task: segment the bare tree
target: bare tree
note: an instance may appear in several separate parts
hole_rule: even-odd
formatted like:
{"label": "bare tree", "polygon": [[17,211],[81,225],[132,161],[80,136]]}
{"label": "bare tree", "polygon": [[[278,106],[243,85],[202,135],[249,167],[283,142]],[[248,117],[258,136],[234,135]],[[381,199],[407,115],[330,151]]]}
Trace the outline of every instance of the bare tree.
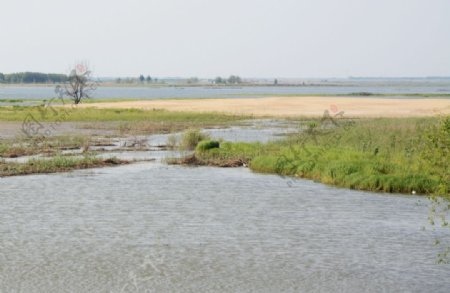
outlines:
{"label": "bare tree", "polygon": [[96,90],[96,82],[93,81],[91,77],[92,72],[89,70],[89,66],[84,62],[76,65],[74,69],[72,69],[68,77],[68,81],[65,86],[64,94],[68,96],[73,100],[76,105],[80,103],[82,99],[87,98],[91,98],[92,93]]}

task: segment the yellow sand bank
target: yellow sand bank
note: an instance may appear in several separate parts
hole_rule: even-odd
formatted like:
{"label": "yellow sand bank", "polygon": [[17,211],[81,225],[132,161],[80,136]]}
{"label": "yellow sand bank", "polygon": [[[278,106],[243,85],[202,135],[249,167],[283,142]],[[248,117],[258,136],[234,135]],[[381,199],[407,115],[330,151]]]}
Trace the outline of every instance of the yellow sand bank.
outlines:
{"label": "yellow sand bank", "polygon": [[183,99],[181,100],[169,99],[133,101],[103,103],[83,104],[79,107],[114,108],[159,109],[164,109],[172,111],[218,112],[237,114],[252,114],[256,116],[322,116],[325,110],[329,110],[331,114],[344,111],[346,117],[412,117],[431,116],[441,114],[450,114],[450,99],[396,99],[341,97],[272,97],[268,98],[219,99]]}

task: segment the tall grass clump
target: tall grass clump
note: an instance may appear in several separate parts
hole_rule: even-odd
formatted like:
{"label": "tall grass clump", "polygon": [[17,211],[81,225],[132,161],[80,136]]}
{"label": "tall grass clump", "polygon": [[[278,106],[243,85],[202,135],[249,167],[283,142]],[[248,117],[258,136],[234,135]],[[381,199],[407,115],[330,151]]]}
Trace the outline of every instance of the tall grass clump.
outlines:
{"label": "tall grass clump", "polygon": [[176,149],[176,148],[178,145],[178,139],[176,135],[174,134],[172,134],[168,136],[166,144],[169,149]]}
{"label": "tall grass clump", "polygon": [[199,142],[210,138],[210,136],[209,135],[202,132],[198,129],[187,129],[183,134],[181,138],[180,145],[180,149],[185,150],[194,150]]}
{"label": "tall grass clump", "polygon": [[450,116],[441,117],[441,118],[438,124],[429,125],[426,130],[424,136],[424,146],[421,154],[427,168],[431,169],[434,174],[439,177],[439,184],[435,193],[439,196],[443,196],[450,200]]}

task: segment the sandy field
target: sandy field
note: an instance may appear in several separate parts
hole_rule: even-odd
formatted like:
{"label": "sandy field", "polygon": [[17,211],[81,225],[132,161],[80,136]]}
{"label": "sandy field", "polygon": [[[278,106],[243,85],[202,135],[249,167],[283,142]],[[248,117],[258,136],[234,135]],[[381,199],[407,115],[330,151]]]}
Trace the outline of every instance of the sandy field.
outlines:
{"label": "sandy field", "polygon": [[179,99],[151,100],[105,103],[83,104],[79,107],[116,108],[157,109],[164,109],[172,111],[217,112],[236,114],[251,114],[257,116],[277,116],[281,117],[294,116],[322,116],[327,109],[331,114],[343,111],[345,116],[350,117],[412,117],[431,116],[439,114],[450,114],[450,99],[405,99],[338,97],[270,97],[268,98],[218,99]]}

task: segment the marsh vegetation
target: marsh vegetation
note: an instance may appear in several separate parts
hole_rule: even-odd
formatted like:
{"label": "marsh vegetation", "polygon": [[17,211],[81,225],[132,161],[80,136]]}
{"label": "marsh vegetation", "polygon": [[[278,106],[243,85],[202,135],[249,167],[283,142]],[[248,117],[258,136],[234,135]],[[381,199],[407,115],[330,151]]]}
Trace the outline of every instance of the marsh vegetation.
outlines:
{"label": "marsh vegetation", "polygon": [[[32,173],[53,172],[61,172],[74,169],[100,167],[109,164],[99,159],[94,159],[97,154],[113,151],[143,151],[148,150],[145,137],[154,134],[164,134],[187,130],[179,142],[176,138],[173,146],[160,146],[163,148],[180,148],[186,150],[193,150],[198,142],[207,138],[199,129],[213,127],[225,127],[233,123],[237,123],[252,117],[210,113],[171,112],[159,110],[97,109],[93,108],[81,109],[75,108],[23,106],[0,107],[0,120],[15,125],[17,130],[15,137],[0,137],[0,159],[3,158],[1,176],[23,175]],[[22,132],[23,123],[30,115],[45,130],[50,132],[41,131],[35,135],[24,136]],[[37,161],[34,157],[26,163],[22,163],[4,159],[20,158],[27,156],[34,156],[45,157]],[[83,160],[61,159],[65,157],[69,158],[74,154],[83,154]],[[96,135],[85,134],[87,130],[97,131]],[[69,164],[65,166],[61,162]]]}
{"label": "marsh vegetation", "polygon": [[97,168],[109,166],[114,166],[128,164],[131,162],[125,160],[121,160],[117,158],[113,158],[103,159],[90,156],[75,157],[71,156],[63,156],[59,155],[50,158],[36,159],[31,159],[24,163],[7,162],[0,160],[0,177],[23,175],[45,173],[50,173],[65,172],[80,169]]}
{"label": "marsh vegetation", "polygon": [[[248,166],[255,172],[268,173],[305,178],[332,185],[354,189],[376,191],[427,194],[449,194],[449,177],[450,117],[420,118],[339,119],[333,122],[310,118],[290,119],[290,123],[297,124],[297,130],[284,139],[265,143],[256,142],[252,143],[216,141],[200,130],[209,127],[225,127],[253,117],[213,113],[170,112],[163,110],[74,108],[65,117],[66,121],[77,121],[83,123],[83,128],[97,128],[114,129],[117,136],[124,136],[141,134],[145,135],[185,131],[181,136],[169,136],[166,147],[170,149],[195,150],[194,154],[178,160],[170,160],[171,163],[198,165],[212,165],[225,167]],[[111,137],[97,137],[71,135],[48,137],[44,139],[30,138],[19,140],[0,140],[0,157],[8,158],[40,154],[51,156],[59,156],[63,150],[81,149],[83,154],[89,151],[89,146],[107,146]],[[64,108],[48,109],[43,113],[41,107],[0,107],[0,119],[4,121],[20,121],[30,114],[40,118],[45,123],[55,122]]]}
{"label": "marsh vegetation", "polygon": [[197,148],[195,155],[178,161],[178,163],[223,166],[246,165],[256,172],[277,174],[312,179],[319,182],[353,189],[375,191],[406,193],[431,194],[437,193],[448,195],[450,188],[449,168],[450,164],[449,150],[450,146],[450,117],[435,118],[379,119],[368,119],[348,121],[343,120],[340,127],[325,125],[320,120],[300,123],[300,131],[283,140],[265,144],[259,143],[221,143],[219,148],[215,147],[210,149]]}

